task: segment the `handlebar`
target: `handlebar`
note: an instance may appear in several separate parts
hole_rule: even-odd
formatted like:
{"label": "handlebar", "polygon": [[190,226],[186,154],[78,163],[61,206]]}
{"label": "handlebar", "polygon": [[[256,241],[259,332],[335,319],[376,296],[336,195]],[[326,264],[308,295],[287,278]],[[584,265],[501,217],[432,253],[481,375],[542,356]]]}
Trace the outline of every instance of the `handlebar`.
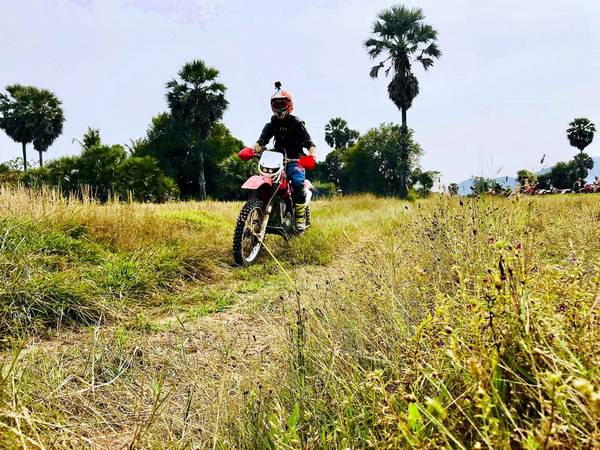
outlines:
{"label": "handlebar", "polygon": [[[275,149],[270,149],[265,147],[261,152],[257,153],[256,154],[257,157],[261,155],[263,151],[269,151],[281,153]],[[299,158],[295,159],[287,158],[284,153],[284,162],[295,162],[299,161]]]}
{"label": "handlebar", "polygon": [[[296,162],[300,165],[306,169],[311,170],[315,169],[315,162],[314,157],[310,158],[309,159],[310,155],[305,155],[300,158],[295,159],[287,158],[284,153],[284,163]],[[253,158],[258,157],[265,151],[276,151],[271,149],[263,148],[260,152],[256,152],[253,148],[247,147],[239,151],[239,156],[243,161],[247,161]],[[309,161],[307,164],[307,158]]]}
{"label": "handlebar", "polygon": [[[256,157],[260,157],[261,154],[265,151],[269,151],[281,153],[274,149],[270,149],[265,147],[261,152],[256,153]],[[284,154],[284,161],[285,163],[290,162],[297,162],[300,160],[299,158],[295,159],[287,158]]]}

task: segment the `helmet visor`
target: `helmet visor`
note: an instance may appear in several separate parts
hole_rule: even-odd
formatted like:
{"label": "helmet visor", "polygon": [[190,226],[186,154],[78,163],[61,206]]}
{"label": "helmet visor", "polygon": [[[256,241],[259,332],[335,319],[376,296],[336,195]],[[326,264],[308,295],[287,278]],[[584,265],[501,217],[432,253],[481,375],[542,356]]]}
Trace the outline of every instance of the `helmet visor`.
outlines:
{"label": "helmet visor", "polygon": [[279,110],[283,111],[288,109],[290,103],[288,99],[286,98],[276,98],[271,100],[271,106],[273,110]]}

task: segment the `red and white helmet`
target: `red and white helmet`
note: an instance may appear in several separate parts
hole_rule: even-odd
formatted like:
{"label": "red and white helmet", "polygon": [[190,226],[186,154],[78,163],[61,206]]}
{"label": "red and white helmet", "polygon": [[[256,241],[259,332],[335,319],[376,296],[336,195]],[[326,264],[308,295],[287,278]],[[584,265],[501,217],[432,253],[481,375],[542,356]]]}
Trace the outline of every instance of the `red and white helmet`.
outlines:
{"label": "red and white helmet", "polygon": [[284,118],[293,111],[293,101],[291,93],[282,89],[281,88],[282,84],[278,80],[275,84],[275,92],[272,94],[270,102],[271,102],[271,108],[274,114],[279,120]]}

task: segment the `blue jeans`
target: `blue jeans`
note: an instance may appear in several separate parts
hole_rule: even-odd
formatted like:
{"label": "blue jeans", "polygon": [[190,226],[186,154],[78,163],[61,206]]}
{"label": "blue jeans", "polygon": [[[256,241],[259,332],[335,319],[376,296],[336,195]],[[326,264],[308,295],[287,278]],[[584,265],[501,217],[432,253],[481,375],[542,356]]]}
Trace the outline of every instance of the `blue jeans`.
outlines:
{"label": "blue jeans", "polygon": [[303,204],[306,200],[306,196],[304,187],[305,179],[305,170],[303,167],[299,166],[297,162],[289,162],[287,166],[286,175],[288,179],[292,186],[292,195],[294,203],[299,204]]}

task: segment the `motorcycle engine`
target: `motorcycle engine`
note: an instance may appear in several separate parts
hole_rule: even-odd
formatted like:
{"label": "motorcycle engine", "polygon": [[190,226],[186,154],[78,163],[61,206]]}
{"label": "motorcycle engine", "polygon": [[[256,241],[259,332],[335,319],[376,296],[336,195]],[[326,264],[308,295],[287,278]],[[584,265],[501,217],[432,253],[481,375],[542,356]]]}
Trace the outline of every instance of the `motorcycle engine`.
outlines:
{"label": "motorcycle engine", "polygon": [[285,228],[288,228],[292,226],[292,216],[288,209],[286,204],[284,203],[286,202],[280,202],[280,214],[282,226]]}

